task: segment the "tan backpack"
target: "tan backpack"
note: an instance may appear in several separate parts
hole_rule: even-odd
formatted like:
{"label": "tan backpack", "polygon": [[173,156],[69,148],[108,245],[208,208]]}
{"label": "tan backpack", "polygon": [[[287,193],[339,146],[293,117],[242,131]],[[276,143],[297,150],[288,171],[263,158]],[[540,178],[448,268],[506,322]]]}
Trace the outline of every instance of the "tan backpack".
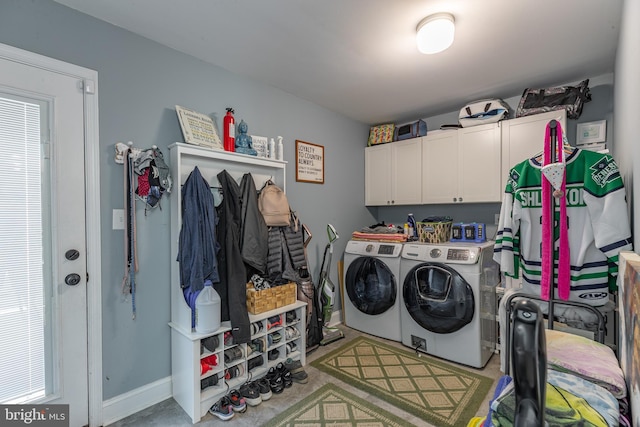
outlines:
{"label": "tan backpack", "polygon": [[285,193],[276,185],[270,180],[268,180],[260,191],[258,199],[258,207],[264,218],[267,226],[290,226],[290,207]]}

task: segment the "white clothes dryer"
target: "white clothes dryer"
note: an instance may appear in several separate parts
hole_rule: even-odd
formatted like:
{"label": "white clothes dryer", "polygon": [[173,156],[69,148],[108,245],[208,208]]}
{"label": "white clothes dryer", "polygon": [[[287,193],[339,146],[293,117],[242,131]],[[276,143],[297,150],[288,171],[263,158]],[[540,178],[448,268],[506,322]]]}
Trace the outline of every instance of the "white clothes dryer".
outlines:
{"label": "white clothes dryer", "polygon": [[344,256],[344,270],[343,291],[342,295],[345,324],[352,328],[372,335],[401,342],[400,310],[401,301],[399,276],[400,272],[400,259],[403,243],[364,241],[351,240],[347,244]]}
{"label": "white clothes dryer", "polygon": [[416,350],[451,361],[478,368],[484,367],[495,350],[496,332],[495,289],[499,282],[498,265],[493,260],[493,242],[479,243],[456,243],[435,244],[404,244],[401,261],[402,301],[401,307],[402,343]]}

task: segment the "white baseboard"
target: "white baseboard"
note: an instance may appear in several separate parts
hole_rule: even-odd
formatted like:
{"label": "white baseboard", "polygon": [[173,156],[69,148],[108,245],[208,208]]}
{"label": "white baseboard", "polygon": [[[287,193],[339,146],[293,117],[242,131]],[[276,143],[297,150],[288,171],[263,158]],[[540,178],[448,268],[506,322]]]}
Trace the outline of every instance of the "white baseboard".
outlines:
{"label": "white baseboard", "polygon": [[171,376],[161,379],[107,400],[103,401],[103,427],[113,423],[162,401],[172,397],[172,385]]}
{"label": "white baseboard", "polygon": [[333,311],[328,325],[332,327],[338,325],[342,323],[342,317],[341,310],[337,310],[339,311]]}

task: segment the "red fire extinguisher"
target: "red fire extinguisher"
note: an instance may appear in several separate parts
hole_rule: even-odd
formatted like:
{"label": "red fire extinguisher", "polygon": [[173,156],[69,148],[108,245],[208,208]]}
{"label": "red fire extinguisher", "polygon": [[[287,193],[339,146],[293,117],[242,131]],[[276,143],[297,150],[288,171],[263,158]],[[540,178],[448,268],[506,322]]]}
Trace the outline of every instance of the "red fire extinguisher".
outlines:
{"label": "red fire extinguisher", "polygon": [[224,130],[223,137],[224,135],[224,150],[226,151],[235,152],[235,127],[234,110],[231,108],[226,108],[227,112],[223,120]]}

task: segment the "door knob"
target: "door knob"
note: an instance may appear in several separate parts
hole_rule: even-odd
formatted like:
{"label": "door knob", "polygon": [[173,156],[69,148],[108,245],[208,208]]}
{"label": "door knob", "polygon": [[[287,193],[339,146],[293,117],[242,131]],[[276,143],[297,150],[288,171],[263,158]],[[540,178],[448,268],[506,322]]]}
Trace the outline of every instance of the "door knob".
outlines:
{"label": "door knob", "polygon": [[72,261],[78,259],[80,254],[79,253],[78,251],[74,249],[69,249],[71,250],[66,251],[65,256],[66,259]]}
{"label": "door knob", "polygon": [[75,273],[74,273],[67,275],[65,278],[65,283],[70,286],[76,286],[81,280],[81,276]]}

